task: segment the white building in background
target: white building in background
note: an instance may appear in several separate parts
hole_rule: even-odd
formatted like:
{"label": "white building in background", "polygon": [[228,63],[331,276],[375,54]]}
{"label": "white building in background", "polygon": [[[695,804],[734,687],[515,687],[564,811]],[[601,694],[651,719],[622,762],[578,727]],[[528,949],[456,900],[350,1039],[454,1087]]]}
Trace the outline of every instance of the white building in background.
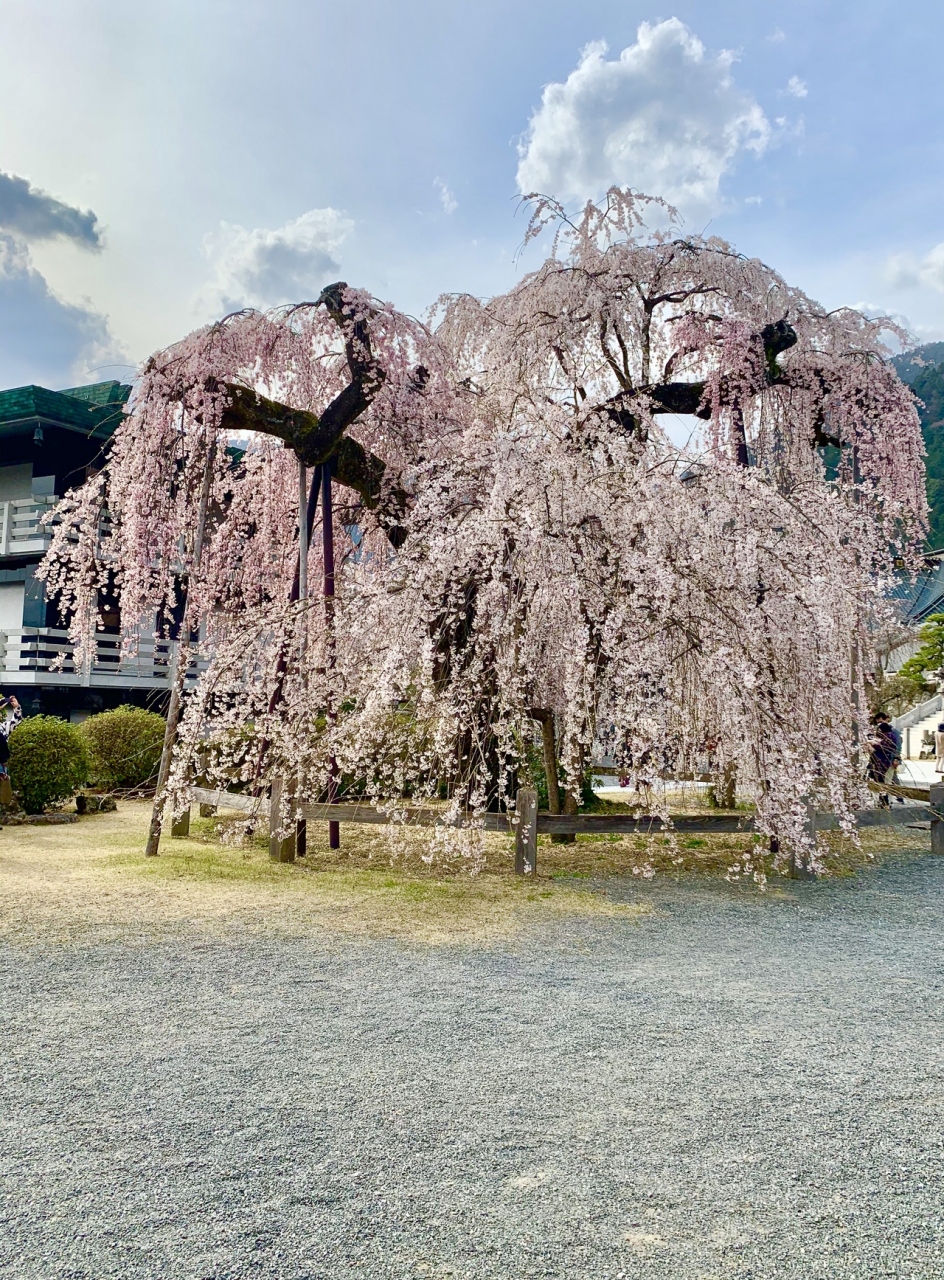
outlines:
{"label": "white building in background", "polygon": [[172,643],[143,639],[134,658],[121,657],[122,626],[115,601],[100,599],[100,625],[94,658],[83,667],[76,667],[68,634],[34,573],[50,541],[41,519],[59,499],[102,465],[106,447],[122,416],[131,387],[112,381],[56,392],[33,385],[0,392],[0,690],[17,696],[28,714],[47,713],[77,720],[95,712],[128,702],[160,709],[169,681]]}

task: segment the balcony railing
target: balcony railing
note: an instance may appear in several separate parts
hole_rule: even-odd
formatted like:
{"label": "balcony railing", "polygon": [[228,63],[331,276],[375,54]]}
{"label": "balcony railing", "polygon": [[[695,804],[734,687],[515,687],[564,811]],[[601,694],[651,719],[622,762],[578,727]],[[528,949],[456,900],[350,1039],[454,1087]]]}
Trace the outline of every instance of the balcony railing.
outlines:
{"label": "balcony railing", "polygon": [[[105,632],[96,636],[94,651],[84,665],[77,665],[74,659],[74,647],[66,631],[49,628],[19,628],[0,632],[0,684],[25,685],[53,685],[151,689],[169,688],[177,644],[172,641],[141,638],[133,655],[122,653],[122,637]],[[187,679],[193,679],[204,664],[194,661]]]}
{"label": "balcony railing", "polygon": [[45,551],[49,544],[51,531],[41,523],[42,517],[57,504],[58,497],[14,499],[0,502],[0,556],[18,555]]}

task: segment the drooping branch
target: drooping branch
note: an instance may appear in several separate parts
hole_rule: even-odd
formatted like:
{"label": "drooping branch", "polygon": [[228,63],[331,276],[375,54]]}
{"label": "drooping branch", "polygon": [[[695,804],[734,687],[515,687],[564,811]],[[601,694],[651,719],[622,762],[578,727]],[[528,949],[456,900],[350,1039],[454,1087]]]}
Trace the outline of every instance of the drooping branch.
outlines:
{"label": "drooping branch", "polygon": [[[319,431],[323,420],[350,388],[339,394],[320,419],[317,414],[291,408],[262,396],[250,389],[233,384],[225,384],[231,403],[224,412],[221,424],[224,430],[239,432],[253,431],[280,439],[309,467],[334,462],[333,479],[357,493],[366,508],[375,513],[379,524],[395,547],[401,546],[406,536],[402,523],[409,506],[409,495],[384,461],[352,438],[333,430],[330,434]],[[327,450],[322,444],[333,436]]]}
{"label": "drooping branch", "polygon": [[365,449],[357,441],[345,436],[340,442],[334,456],[334,476],[337,481],[358,493],[366,507],[372,511],[391,544],[396,548],[402,546],[407,536],[404,521],[410,507],[410,496],[398,481],[391,479],[390,468],[375,454]]}
{"label": "drooping branch", "polygon": [[385,380],[384,371],[373,357],[367,320],[345,300],[347,285],[339,282],[324,289],[319,299],[344,333],[346,358],[352,380],[319,415],[268,399],[247,387],[226,383],[229,403],[220,423],[225,431],[257,432],[281,439],[308,467],[332,462],[334,479],[357,492],[365,506],[374,513],[392,545],[399,548],[406,537],[402,522],[409,506],[409,495],[384,461],[345,433],[367,409]]}
{"label": "drooping branch", "polygon": [[[707,383],[703,380],[691,382],[669,382],[622,390],[594,410],[595,414],[604,414],[608,420],[628,434],[638,434],[644,438],[645,428],[641,418],[630,408],[632,401],[644,396],[649,402],[650,414],[666,414],[692,415],[704,419],[711,419],[712,409],[705,396]],[[798,337],[792,326],[784,319],[764,326],[759,335],[763,345],[766,373],[766,384],[770,386],[783,384],[786,376],[776,361],[779,355],[797,343]],[[721,393],[722,402],[726,399],[727,389],[722,382]],[[731,404],[736,402],[732,391]]]}

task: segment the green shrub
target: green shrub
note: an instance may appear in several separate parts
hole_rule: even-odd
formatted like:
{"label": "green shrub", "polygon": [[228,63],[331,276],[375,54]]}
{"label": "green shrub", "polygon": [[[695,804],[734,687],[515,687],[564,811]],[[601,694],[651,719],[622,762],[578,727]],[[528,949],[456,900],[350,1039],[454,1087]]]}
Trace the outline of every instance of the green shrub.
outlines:
{"label": "green shrub", "polygon": [[87,718],[79,727],[90,754],[92,780],[95,785],[105,788],[131,788],[145,785],[156,780],[160,761],[166,722],[161,715],[128,705]]}
{"label": "green shrub", "polygon": [[912,678],[899,672],[891,675],[881,675],[867,691],[870,714],[884,712],[895,717],[927,700],[933,694],[933,686],[919,678]]}
{"label": "green shrub", "polygon": [[27,813],[40,813],[50,806],[66,801],[87,782],[89,771],[89,754],[83,737],[76,726],[55,717],[39,715],[26,719],[12,731],[9,741],[10,757],[9,767],[12,788]]}

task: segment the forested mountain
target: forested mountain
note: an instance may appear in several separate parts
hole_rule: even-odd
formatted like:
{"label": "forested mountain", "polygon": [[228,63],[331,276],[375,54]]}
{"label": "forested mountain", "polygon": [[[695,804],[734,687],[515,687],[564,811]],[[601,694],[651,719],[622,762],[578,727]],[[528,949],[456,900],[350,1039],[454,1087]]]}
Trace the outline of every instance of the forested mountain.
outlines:
{"label": "forested mountain", "polygon": [[923,434],[927,451],[927,491],[930,508],[930,526],[928,542],[930,549],[944,549],[944,342],[927,344],[892,360],[902,379],[911,384],[916,394],[923,403],[919,407]]}
{"label": "forested mountain", "polygon": [[944,342],[936,342],[923,345],[892,359],[892,363],[901,378],[907,383],[914,384],[917,377],[931,367],[944,363]]}

